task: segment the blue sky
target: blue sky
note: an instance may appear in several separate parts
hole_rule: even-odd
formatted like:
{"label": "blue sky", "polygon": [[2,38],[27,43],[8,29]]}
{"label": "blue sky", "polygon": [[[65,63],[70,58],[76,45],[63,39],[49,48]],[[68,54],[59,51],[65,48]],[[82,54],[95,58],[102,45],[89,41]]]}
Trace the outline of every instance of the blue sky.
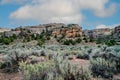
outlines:
{"label": "blue sky", "polygon": [[42,24],[45,23],[50,23],[59,22],[67,24],[71,23],[75,23],[80,25],[84,29],[90,29],[97,28],[112,27],[120,24],[120,0],[0,0],[0,27],[5,28],[13,28],[21,26],[36,25]]}

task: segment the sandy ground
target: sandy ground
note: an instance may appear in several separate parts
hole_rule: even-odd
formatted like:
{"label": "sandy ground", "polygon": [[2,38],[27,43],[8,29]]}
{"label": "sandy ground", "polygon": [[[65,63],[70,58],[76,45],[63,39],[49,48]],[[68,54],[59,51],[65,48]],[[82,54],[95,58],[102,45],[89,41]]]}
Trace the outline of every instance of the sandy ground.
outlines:
{"label": "sandy ground", "polygon": [[113,76],[114,80],[120,80],[120,74],[116,75]]}
{"label": "sandy ground", "polygon": [[89,60],[79,59],[74,59],[70,61],[78,64],[82,66],[86,66],[89,65]]}
{"label": "sandy ground", "polygon": [[0,73],[0,80],[23,80],[22,77],[21,73],[10,73],[12,74],[4,73]]}

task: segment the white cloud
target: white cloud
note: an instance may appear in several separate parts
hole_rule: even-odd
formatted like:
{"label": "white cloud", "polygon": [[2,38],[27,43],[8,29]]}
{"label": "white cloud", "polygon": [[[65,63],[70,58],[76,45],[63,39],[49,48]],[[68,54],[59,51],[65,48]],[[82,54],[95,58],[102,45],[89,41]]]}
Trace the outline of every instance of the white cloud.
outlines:
{"label": "white cloud", "polygon": [[[110,1],[106,0],[32,0],[31,3],[28,4],[28,3],[23,6],[22,5],[19,9],[14,12],[10,14],[10,18],[14,19],[23,20],[28,20],[26,19],[30,20],[30,19],[43,23],[57,22],[72,23],[76,23],[80,24],[82,21],[84,16],[85,15],[81,13],[81,10],[87,9],[92,10],[95,15],[99,17],[106,17],[110,16],[114,14],[116,10],[116,5],[114,4],[110,4],[108,8],[105,7],[105,5]],[[30,1],[28,0],[22,0],[23,1]],[[20,0],[18,0],[17,1],[22,1]],[[16,1],[16,0],[14,0],[12,1]]]}
{"label": "white cloud", "polygon": [[23,3],[27,4],[25,3],[30,2],[33,0],[1,0],[0,3],[1,4],[25,4]]}
{"label": "white cloud", "polygon": [[103,25],[99,25],[95,27],[98,29],[103,28],[110,28],[108,26],[101,24]]}
{"label": "white cloud", "polygon": [[120,24],[108,25],[100,24],[102,25],[98,25],[97,24],[96,29],[107,28],[111,28],[111,29],[119,25],[120,25]]}
{"label": "white cloud", "polygon": [[96,10],[94,11],[96,12],[94,12],[96,16],[101,17],[108,17],[112,15],[116,12],[116,3],[115,5],[114,3],[110,5],[108,9],[105,9],[105,8],[98,10],[100,9]]}

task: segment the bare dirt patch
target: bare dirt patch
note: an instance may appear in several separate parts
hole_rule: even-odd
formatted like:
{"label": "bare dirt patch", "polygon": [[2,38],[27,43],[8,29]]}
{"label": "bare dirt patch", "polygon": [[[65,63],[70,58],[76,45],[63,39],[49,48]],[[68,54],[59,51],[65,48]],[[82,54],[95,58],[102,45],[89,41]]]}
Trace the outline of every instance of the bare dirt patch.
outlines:
{"label": "bare dirt patch", "polygon": [[11,74],[5,73],[1,73],[0,71],[0,80],[23,80],[21,73],[9,73]]}
{"label": "bare dirt patch", "polygon": [[113,78],[115,80],[120,80],[120,74],[116,74],[118,75],[114,75]]}
{"label": "bare dirt patch", "polygon": [[84,66],[89,66],[89,60],[79,59],[74,59],[70,61],[77,64],[81,67]]}

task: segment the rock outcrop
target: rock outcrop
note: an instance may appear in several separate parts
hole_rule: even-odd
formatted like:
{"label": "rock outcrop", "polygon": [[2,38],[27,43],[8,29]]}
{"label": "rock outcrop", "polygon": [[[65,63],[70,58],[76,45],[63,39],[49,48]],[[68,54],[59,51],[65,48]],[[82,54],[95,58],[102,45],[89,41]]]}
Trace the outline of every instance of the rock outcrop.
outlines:
{"label": "rock outcrop", "polygon": [[83,33],[84,36],[95,38],[102,38],[108,35],[111,35],[113,31],[112,29],[106,28],[100,28],[102,29],[98,29],[88,30],[84,30]]}
{"label": "rock outcrop", "polygon": [[[105,28],[99,29],[87,30],[83,30],[82,32],[82,27],[81,27],[77,24],[71,24],[67,25],[62,23],[51,23],[49,24],[44,24],[36,26],[30,26],[20,27],[15,29],[11,31],[7,31],[5,32],[5,36],[6,36],[8,37],[14,35],[12,34],[18,35],[23,32],[25,31],[26,33],[28,32],[30,34],[40,34],[44,31],[45,32],[50,32],[51,35],[59,37],[72,38],[78,37],[85,36],[89,38],[104,38],[106,36],[113,34],[113,33],[116,34],[115,37],[120,33],[120,26],[118,26],[113,29]],[[1,30],[4,31],[6,30]]]}
{"label": "rock outcrop", "polygon": [[120,33],[120,25],[116,27],[115,28],[114,32],[116,33]]}
{"label": "rock outcrop", "polygon": [[7,31],[10,31],[10,29],[0,28],[0,33]]}
{"label": "rock outcrop", "polygon": [[56,29],[53,30],[52,35],[55,36],[65,36],[67,38],[71,38],[78,37],[82,36],[82,27],[78,26],[80,25],[75,24],[71,24],[71,26],[63,27]]}

